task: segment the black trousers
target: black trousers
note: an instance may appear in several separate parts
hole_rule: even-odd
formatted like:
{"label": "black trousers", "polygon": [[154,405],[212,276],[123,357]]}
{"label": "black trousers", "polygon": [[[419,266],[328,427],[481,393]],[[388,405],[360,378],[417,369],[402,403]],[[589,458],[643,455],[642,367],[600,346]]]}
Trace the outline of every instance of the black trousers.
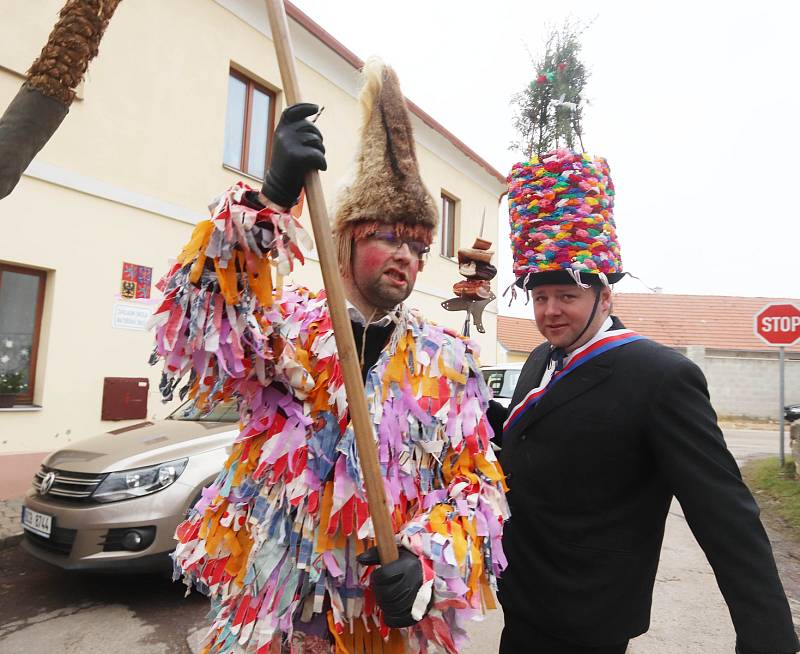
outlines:
{"label": "black trousers", "polygon": [[613,645],[593,647],[573,644],[543,633],[528,622],[506,614],[505,623],[500,642],[499,654],[625,654],[629,641]]}

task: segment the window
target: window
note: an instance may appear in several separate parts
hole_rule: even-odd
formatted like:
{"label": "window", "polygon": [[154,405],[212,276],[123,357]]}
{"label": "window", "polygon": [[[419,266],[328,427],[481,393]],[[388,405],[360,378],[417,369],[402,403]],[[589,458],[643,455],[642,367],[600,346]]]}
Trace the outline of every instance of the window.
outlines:
{"label": "window", "polygon": [[453,259],[456,254],[456,211],[457,201],[443,192],[441,195],[441,204],[442,208],[441,219],[441,255]]}
{"label": "window", "polygon": [[229,75],[228,98],[225,129],[224,164],[259,179],[264,178],[268,160],[274,115],[275,98],[271,92],[236,71],[231,71]]}
{"label": "window", "polygon": [[173,411],[166,419],[182,421],[193,421],[226,422],[231,423],[238,422],[240,418],[237,404],[233,401],[223,402],[218,404],[209,412],[204,412],[199,409],[195,402],[190,400],[185,403]]}
{"label": "window", "polygon": [[31,404],[33,400],[36,363],[46,278],[46,272],[4,264],[0,264],[0,373],[8,374],[19,374],[24,386],[14,399],[15,404]]}
{"label": "window", "polygon": [[494,398],[506,398],[510,399],[512,396],[521,372],[521,368],[513,368],[515,369],[484,370],[484,378],[487,384],[493,392]]}

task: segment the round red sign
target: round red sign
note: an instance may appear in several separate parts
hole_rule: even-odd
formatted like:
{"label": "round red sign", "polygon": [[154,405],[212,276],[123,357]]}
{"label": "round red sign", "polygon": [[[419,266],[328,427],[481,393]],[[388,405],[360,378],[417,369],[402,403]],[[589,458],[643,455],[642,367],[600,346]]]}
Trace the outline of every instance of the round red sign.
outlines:
{"label": "round red sign", "polygon": [[755,317],[755,333],[768,344],[782,346],[790,346],[800,339],[800,308],[793,304],[787,303],[776,303],[765,306]]}

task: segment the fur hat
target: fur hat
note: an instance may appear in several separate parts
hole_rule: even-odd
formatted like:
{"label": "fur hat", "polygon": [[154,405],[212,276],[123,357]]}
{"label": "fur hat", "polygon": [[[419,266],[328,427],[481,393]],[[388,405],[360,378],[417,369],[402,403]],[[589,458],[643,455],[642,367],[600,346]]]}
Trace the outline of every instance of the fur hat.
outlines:
{"label": "fur hat", "polygon": [[561,149],[514,165],[508,179],[512,253],[514,258],[514,272],[518,286],[529,289],[538,285],[575,282],[582,284],[613,284],[624,276],[613,216],[614,189],[606,159]]}
{"label": "fur hat", "polygon": [[365,224],[394,226],[401,231],[423,235],[423,239],[430,243],[437,223],[437,205],[421,179],[415,149],[415,143],[409,115],[396,73],[379,59],[372,58],[366,62],[362,72],[363,86],[359,97],[362,110],[361,143],[357,161],[356,178],[340,193],[332,230],[338,242],[340,264],[346,265],[355,227],[363,236]]}

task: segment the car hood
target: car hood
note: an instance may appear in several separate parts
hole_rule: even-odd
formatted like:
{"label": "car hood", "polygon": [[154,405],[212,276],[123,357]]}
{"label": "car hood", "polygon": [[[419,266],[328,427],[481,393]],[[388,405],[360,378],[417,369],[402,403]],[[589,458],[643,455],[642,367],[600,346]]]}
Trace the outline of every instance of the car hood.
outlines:
{"label": "car hood", "polygon": [[51,453],[42,463],[48,467],[76,472],[103,473],[125,470],[157,464],[198,454],[227,446],[233,442],[238,432],[238,425],[234,423],[170,420],[162,420],[154,422],[144,422],[108,432],[77,442],[69,448]]}

